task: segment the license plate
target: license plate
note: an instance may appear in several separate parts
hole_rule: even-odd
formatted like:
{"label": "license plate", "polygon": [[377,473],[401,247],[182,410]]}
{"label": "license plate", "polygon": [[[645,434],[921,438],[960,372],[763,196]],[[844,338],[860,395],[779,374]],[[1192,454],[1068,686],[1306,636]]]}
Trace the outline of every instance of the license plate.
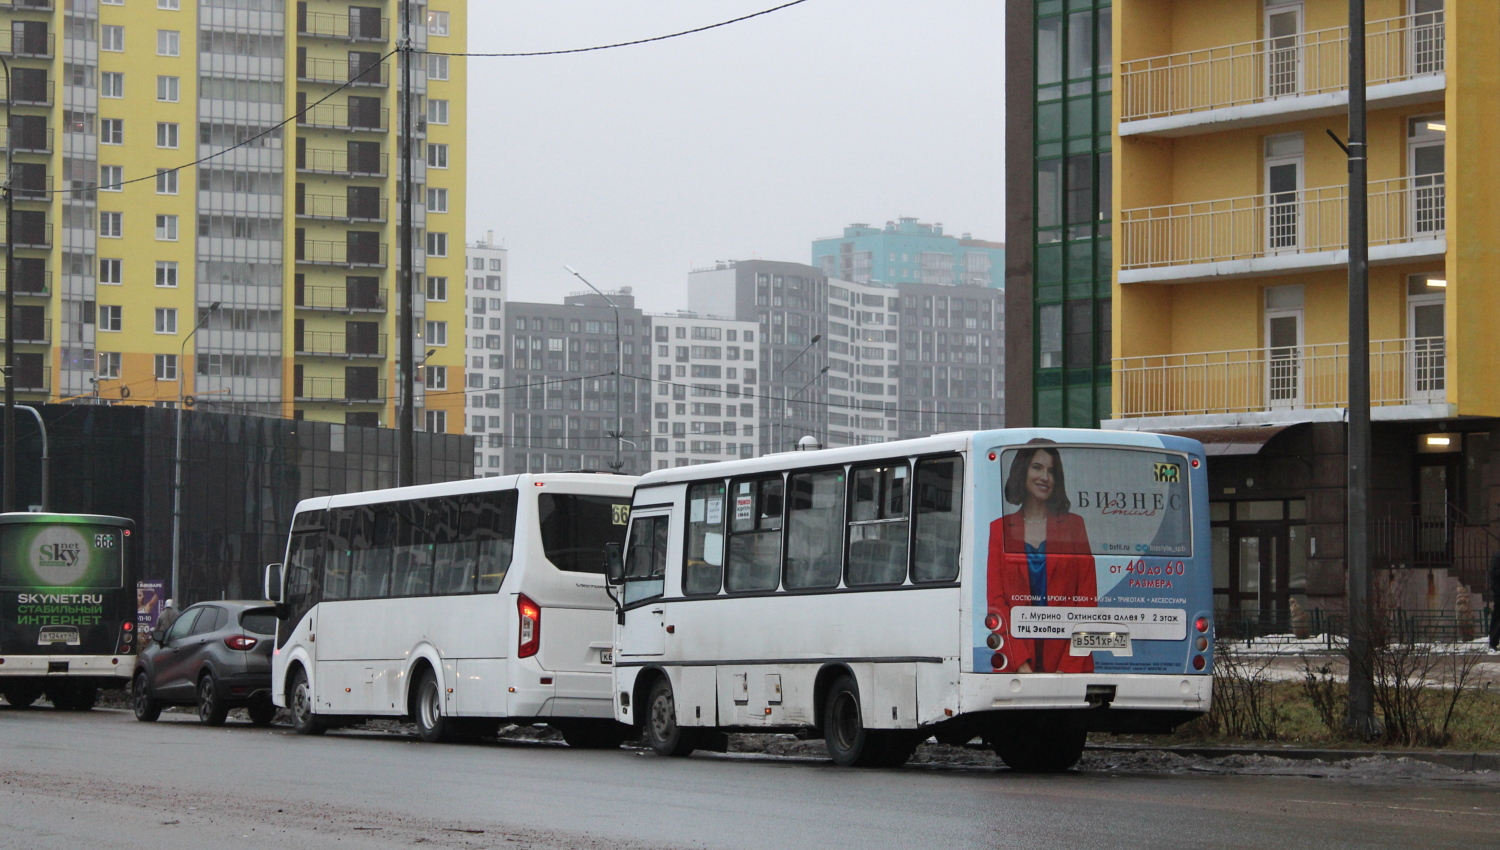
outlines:
{"label": "license plate", "polygon": [[1117,650],[1130,648],[1130,638],[1128,633],[1120,632],[1077,632],[1072,635],[1072,647],[1076,649],[1097,650]]}
{"label": "license plate", "polygon": [[600,663],[605,664],[613,664],[613,649],[600,649]]}
{"label": "license plate", "polygon": [[62,644],[72,646],[79,646],[81,642],[77,627],[67,626],[46,626],[39,630],[38,645],[44,645]]}

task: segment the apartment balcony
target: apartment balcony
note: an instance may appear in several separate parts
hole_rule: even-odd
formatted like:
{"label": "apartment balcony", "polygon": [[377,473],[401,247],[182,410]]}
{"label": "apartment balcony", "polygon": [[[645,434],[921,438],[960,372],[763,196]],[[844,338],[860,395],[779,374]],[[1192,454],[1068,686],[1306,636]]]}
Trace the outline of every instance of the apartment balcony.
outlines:
{"label": "apartment balcony", "polygon": [[[14,246],[19,249],[35,249],[50,250],[52,243],[52,224],[48,223],[38,226],[23,226],[19,220],[14,230]],[[0,221],[0,246],[4,246],[4,224]]]}
{"label": "apartment balcony", "polygon": [[353,42],[363,41],[384,42],[389,31],[389,20],[385,17],[363,14],[361,9],[350,8],[346,14],[307,11],[304,4],[299,4],[297,15],[297,30],[299,35]]}
{"label": "apartment balcony", "polygon": [[351,381],[346,378],[336,377],[307,377],[295,381],[294,396],[296,401],[315,402],[334,402],[372,404],[381,404],[385,403],[386,383],[384,379]]}
{"label": "apartment balcony", "polygon": [[[1114,377],[1120,389],[1120,406],[1110,427],[1147,430],[1155,428],[1287,424],[1309,421],[1340,421],[1348,401],[1348,343],[1327,343],[1291,347],[1263,348],[1119,358],[1114,361]],[[1453,415],[1446,396],[1447,355],[1443,336],[1371,341],[1370,346],[1370,390],[1373,418],[1386,420],[1440,418]]]}
{"label": "apartment balcony", "polygon": [[[1120,62],[1121,136],[1148,134],[1176,136],[1339,114],[1347,109],[1349,35],[1347,26],[1268,38],[1213,48]],[[1430,12],[1367,22],[1366,32],[1367,96],[1370,108],[1377,109],[1428,100],[1445,89],[1445,26],[1443,14]]]}
{"label": "apartment balcony", "polygon": [[[51,345],[50,326],[44,322],[17,321],[14,343],[18,345]],[[3,325],[3,316],[0,316],[0,343],[4,340]],[[36,310],[42,310],[39,306]]]}
{"label": "apartment balcony", "polygon": [[[28,273],[22,268],[17,268],[15,283],[15,297],[50,297],[51,291],[52,276],[50,271],[43,271],[39,273]],[[0,293],[4,292],[4,278],[0,275]]]}
{"label": "apartment balcony", "polygon": [[13,58],[31,58],[52,59],[55,49],[55,34],[45,29],[45,23],[39,28],[21,30],[14,28],[19,22],[14,22],[12,28],[0,29],[0,54]]}
{"label": "apartment balcony", "polygon": [[385,267],[387,263],[387,246],[384,242],[373,246],[367,246],[327,240],[303,240],[298,243],[295,260],[299,263],[348,267]]}
{"label": "apartment balcony", "polygon": [[0,0],[0,10],[23,11],[52,11],[54,7],[53,0]]}
{"label": "apartment balcony", "polygon": [[53,150],[53,130],[49,126],[39,129],[12,127],[6,134],[13,145],[14,153],[30,153],[51,154]]}
{"label": "apartment balcony", "polygon": [[345,105],[332,103],[322,103],[311,107],[297,117],[298,126],[303,127],[337,130],[351,132],[383,132],[388,129],[389,108],[351,108]]}
{"label": "apartment balcony", "polygon": [[22,174],[18,169],[12,190],[14,194],[14,199],[18,202],[35,202],[50,203],[53,196],[53,181],[50,175]]}
{"label": "apartment balcony", "polygon": [[339,331],[304,331],[295,336],[295,353],[299,355],[335,357],[350,359],[359,358],[380,358],[386,355],[386,334],[350,334]]}
{"label": "apartment balcony", "polygon": [[379,291],[377,287],[361,288],[345,286],[304,286],[297,289],[296,307],[302,309],[334,311],[348,313],[364,312],[383,313],[387,310],[384,294]]}
{"label": "apartment balcony", "polygon": [[389,85],[389,65],[385,63],[369,64],[352,59],[305,57],[298,60],[297,75],[299,82],[315,83],[356,87],[385,87]]}
{"label": "apartment balcony", "polygon": [[388,173],[387,166],[387,154],[383,153],[362,156],[357,154],[351,157],[347,150],[334,149],[300,148],[297,154],[297,168],[299,172],[349,176],[387,177]]}
{"label": "apartment balcony", "polygon": [[[1140,282],[1183,282],[1295,272],[1347,264],[1348,187],[1343,185],[1121,211],[1121,284]],[[1436,174],[1370,182],[1368,189],[1370,262],[1377,264],[1443,256],[1446,251],[1444,176]]]}
{"label": "apartment balcony", "polygon": [[[346,195],[299,195],[296,200],[296,214],[302,218],[353,221],[382,222],[386,220],[386,199],[382,197],[352,199]],[[372,193],[379,191],[372,189]]]}
{"label": "apartment balcony", "polygon": [[[54,102],[54,80],[41,80],[34,82],[25,82],[20,78],[12,79],[13,99],[13,105],[20,107],[51,107]],[[0,87],[0,103],[5,103],[5,93],[3,87]],[[5,7],[0,4],[0,10]]]}

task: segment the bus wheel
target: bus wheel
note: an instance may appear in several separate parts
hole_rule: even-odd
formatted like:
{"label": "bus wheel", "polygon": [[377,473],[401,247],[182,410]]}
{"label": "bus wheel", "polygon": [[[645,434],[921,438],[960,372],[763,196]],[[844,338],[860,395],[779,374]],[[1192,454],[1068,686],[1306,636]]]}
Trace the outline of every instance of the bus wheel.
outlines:
{"label": "bus wheel", "polygon": [[559,731],[570,748],[581,749],[611,749],[619,747],[628,735],[628,726],[612,721],[572,721],[573,722],[548,723]]}
{"label": "bus wheel", "polygon": [[20,709],[29,707],[42,696],[42,688],[30,684],[15,683],[6,686],[2,694],[11,707]]}
{"label": "bus wheel", "polygon": [[823,722],[826,746],[832,760],[841,766],[867,766],[877,763],[876,755],[880,749],[874,735],[863,727],[857,684],[852,677],[845,675],[836,680],[829,691],[825,702]]}
{"label": "bus wheel", "polygon": [[93,709],[97,701],[98,689],[92,686],[63,683],[46,692],[47,697],[52,703],[55,709],[69,711],[88,711]]}
{"label": "bus wheel", "polygon": [[444,715],[442,709],[442,691],[434,674],[429,670],[424,670],[417,681],[415,693],[415,704],[413,712],[420,738],[427,743],[443,743],[450,742],[469,736],[463,735],[462,721]]}
{"label": "bus wheel", "polygon": [[313,698],[305,671],[299,667],[294,674],[289,691],[289,704],[293,730],[299,735],[322,735],[328,727],[314,712]]}
{"label": "bus wheel", "polygon": [[646,742],[657,755],[682,757],[690,755],[695,748],[692,736],[684,732],[676,721],[674,697],[669,680],[662,676],[653,685],[647,702],[646,721]]}
{"label": "bus wheel", "polygon": [[143,671],[136,674],[132,686],[131,702],[135,718],[142,722],[155,722],[159,717],[162,710],[162,704],[151,697],[149,689],[149,681],[146,673]]}
{"label": "bus wheel", "polygon": [[1081,757],[1086,741],[1086,732],[1076,728],[1065,718],[1050,715],[1032,720],[1010,723],[985,734],[986,741],[1011,770],[1024,773],[1057,773],[1066,771],[1075,766]]}
{"label": "bus wheel", "polygon": [[228,712],[215,677],[211,672],[202,676],[199,681],[197,691],[197,712],[200,722],[209,726],[221,726],[225,723]]}

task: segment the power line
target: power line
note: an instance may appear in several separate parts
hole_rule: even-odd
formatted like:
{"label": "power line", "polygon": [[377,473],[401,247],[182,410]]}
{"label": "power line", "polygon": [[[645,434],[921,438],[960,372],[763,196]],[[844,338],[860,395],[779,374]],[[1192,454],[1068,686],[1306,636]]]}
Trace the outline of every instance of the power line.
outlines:
{"label": "power line", "polygon": [[527,52],[497,53],[468,53],[425,51],[414,51],[431,55],[495,58],[511,58],[577,54],[657,42],[702,32],[749,20],[807,2],[807,0],[793,0],[780,5],[736,18],[665,35],[589,47]]}

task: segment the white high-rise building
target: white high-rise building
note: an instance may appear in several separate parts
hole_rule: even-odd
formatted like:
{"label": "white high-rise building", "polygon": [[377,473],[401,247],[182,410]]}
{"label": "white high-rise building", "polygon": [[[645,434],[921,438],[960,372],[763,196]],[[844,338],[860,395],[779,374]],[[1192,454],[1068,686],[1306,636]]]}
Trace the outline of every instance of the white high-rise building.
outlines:
{"label": "white high-rise building", "polygon": [[[467,330],[466,350],[467,370],[465,433],[476,437],[475,477],[492,477],[501,474],[503,468],[504,394],[506,368],[504,309],[507,289],[508,263],[507,249],[499,246],[490,231],[485,239],[466,246],[467,273],[465,310]],[[439,390],[429,385],[428,391]]]}
{"label": "white high-rise building", "polygon": [[757,456],[758,401],[764,383],[759,356],[758,323],[683,313],[650,316],[656,382],[652,391],[652,458],[657,469]]}

